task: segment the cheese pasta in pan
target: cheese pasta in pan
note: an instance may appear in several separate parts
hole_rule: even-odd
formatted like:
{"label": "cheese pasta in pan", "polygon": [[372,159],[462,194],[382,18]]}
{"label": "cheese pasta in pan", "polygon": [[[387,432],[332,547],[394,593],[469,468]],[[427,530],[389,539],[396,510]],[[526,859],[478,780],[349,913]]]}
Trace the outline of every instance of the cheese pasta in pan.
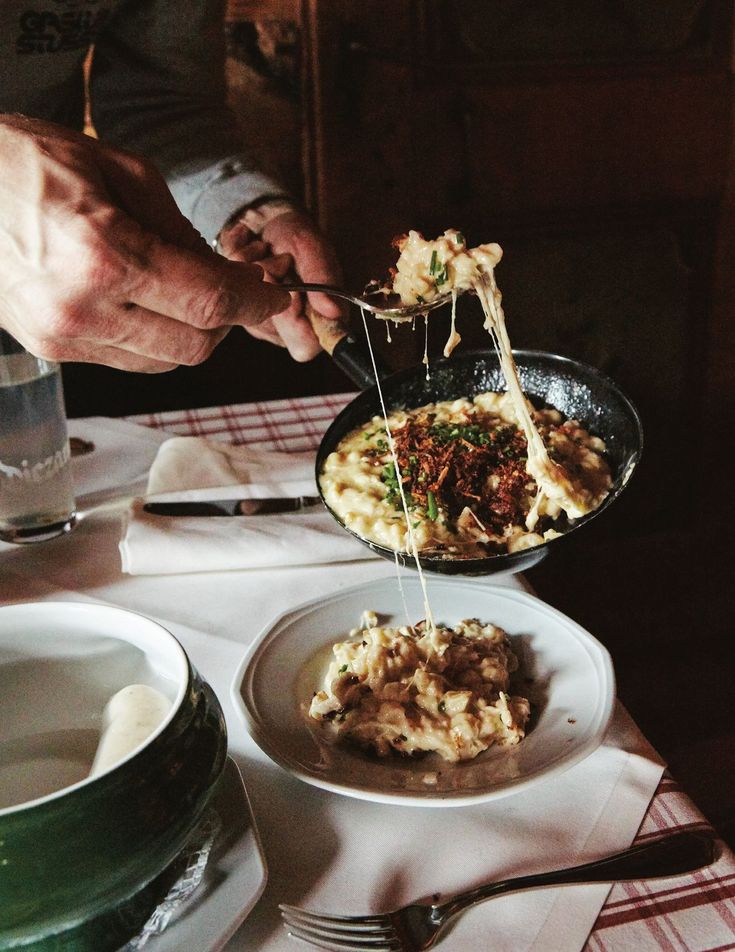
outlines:
{"label": "cheese pasta in pan", "polygon": [[[558,498],[539,493],[535,479],[527,472],[528,444],[517,422],[513,403],[507,393],[487,392],[473,398],[433,403],[410,411],[396,410],[387,417],[397,460],[389,450],[385,418],[377,417],[347,435],[326,459],[319,480],[326,502],[348,528],[365,538],[400,552],[410,551],[409,525],[398,488],[400,478],[414,542],[419,552],[447,558],[478,558],[537,545],[560,534],[568,523]],[[533,412],[534,423],[554,464],[577,486],[577,494],[590,509],[597,508],[613,484],[603,441],[590,435],[576,420],[564,420],[559,412],[549,408]]]}

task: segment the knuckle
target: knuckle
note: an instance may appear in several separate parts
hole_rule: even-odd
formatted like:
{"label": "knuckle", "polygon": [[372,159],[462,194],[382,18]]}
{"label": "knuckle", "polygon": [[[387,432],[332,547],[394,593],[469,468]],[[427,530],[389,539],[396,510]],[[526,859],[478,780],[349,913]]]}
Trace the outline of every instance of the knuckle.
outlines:
{"label": "knuckle", "polygon": [[296,362],[301,363],[305,363],[317,356],[321,349],[318,344],[304,343],[294,344],[289,348],[291,355]]}
{"label": "knuckle", "polygon": [[203,328],[213,328],[230,323],[237,312],[238,298],[228,286],[221,282],[206,292],[200,300],[200,318]]}
{"label": "knuckle", "polygon": [[77,215],[66,225],[66,232],[78,251],[89,253],[96,251],[100,242],[100,233],[108,227],[109,215],[105,213],[96,212],[89,215]]}
{"label": "knuckle", "polygon": [[181,359],[181,363],[187,366],[195,366],[202,363],[210,356],[221,339],[221,335],[217,336],[210,333],[204,333],[195,337],[192,342],[191,346]]}
{"label": "knuckle", "polygon": [[247,326],[260,323],[269,317],[285,310],[291,302],[290,295],[276,284],[267,282],[263,277],[263,270],[259,265],[223,260],[220,264],[221,270],[214,281],[195,298],[193,309],[197,315],[196,326],[209,330],[229,325],[240,324]]}
{"label": "knuckle", "polygon": [[121,208],[111,205],[103,209],[96,220],[97,229],[107,235],[125,235],[129,230],[129,224],[130,220],[127,214]]}
{"label": "knuckle", "polygon": [[[134,368],[136,372],[151,374],[167,373],[177,368],[177,364],[153,359],[149,359]],[[126,370],[131,368],[122,368]]]}
{"label": "knuckle", "polygon": [[95,250],[91,253],[86,254],[76,263],[73,274],[70,278],[75,286],[87,292],[109,286],[111,281],[110,269],[104,255]]}

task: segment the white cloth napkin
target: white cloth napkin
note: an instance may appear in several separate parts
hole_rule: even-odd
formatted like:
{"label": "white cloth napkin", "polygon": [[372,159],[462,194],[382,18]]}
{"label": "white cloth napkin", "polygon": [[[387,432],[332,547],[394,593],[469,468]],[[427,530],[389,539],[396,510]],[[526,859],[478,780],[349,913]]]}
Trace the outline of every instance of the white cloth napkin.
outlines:
{"label": "white cloth napkin", "polygon": [[120,551],[123,571],[133,575],[193,573],[315,564],[370,558],[369,552],[341,528],[322,507],[292,513],[251,516],[215,517],[161,516],[144,512],[144,501],[196,501],[316,495],[313,453],[286,454],[212,442],[196,437],[171,437],[161,446],[150,470],[146,499],[135,499],[124,522]]}
{"label": "white cloth napkin", "polygon": [[105,501],[122,496],[134,496],[144,492],[151,466],[161,445],[170,438],[170,434],[148,427],[137,425],[121,419],[93,417],[81,419],[69,419],[68,424],[69,435],[88,444],[88,451],[72,457],[74,487],[78,508],[84,510]]}

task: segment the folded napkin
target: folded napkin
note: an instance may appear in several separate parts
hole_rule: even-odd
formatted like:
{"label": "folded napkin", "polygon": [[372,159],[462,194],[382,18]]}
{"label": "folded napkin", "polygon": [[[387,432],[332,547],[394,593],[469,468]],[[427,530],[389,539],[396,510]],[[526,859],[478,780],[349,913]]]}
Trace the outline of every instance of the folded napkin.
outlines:
{"label": "folded napkin", "polygon": [[93,417],[70,419],[68,423],[69,437],[82,441],[82,452],[72,456],[72,467],[76,500],[79,509],[84,510],[109,500],[135,496],[145,491],[148,473],[160,447],[171,436],[161,431],[114,418]]}
{"label": "folded napkin", "polygon": [[120,546],[123,571],[135,575],[188,573],[326,563],[369,558],[367,550],[341,529],[323,508],[282,514],[223,517],[159,516],[143,510],[144,501],[196,501],[316,495],[313,453],[286,454],[206,441],[196,437],[173,437],[161,446],[150,470],[146,498],[134,500],[125,518]]}

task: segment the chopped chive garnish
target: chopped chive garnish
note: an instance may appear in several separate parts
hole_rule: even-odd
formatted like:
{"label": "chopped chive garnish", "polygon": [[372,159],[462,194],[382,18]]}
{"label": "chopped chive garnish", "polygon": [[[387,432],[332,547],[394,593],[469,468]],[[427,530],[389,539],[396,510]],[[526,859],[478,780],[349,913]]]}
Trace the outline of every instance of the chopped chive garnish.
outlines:
{"label": "chopped chive garnish", "polygon": [[427,492],[427,515],[430,520],[434,521],[437,519],[439,512],[434,493],[430,489]]}
{"label": "chopped chive garnish", "polygon": [[465,239],[462,233],[458,232],[457,232],[455,236],[455,240],[457,244],[462,245],[466,244],[465,243]]}
{"label": "chopped chive garnish", "polygon": [[347,671],[348,670],[348,666],[347,664],[343,664],[339,669],[339,673],[343,673]]}
{"label": "chopped chive garnish", "polygon": [[457,439],[479,446],[483,446],[493,442],[494,438],[492,434],[482,430],[478,424],[461,424],[456,426],[446,423],[436,423],[431,426],[429,430],[431,437],[440,445],[445,445]]}
{"label": "chopped chive garnish", "polygon": [[437,270],[438,257],[437,250],[433,249],[431,257],[429,271],[430,275],[435,275]]}
{"label": "chopped chive garnish", "polygon": [[399,476],[394,462],[389,462],[382,467],[381,478],[387,489],[386,498],[390,501],[397,498],[400,506],[399,489]]}

